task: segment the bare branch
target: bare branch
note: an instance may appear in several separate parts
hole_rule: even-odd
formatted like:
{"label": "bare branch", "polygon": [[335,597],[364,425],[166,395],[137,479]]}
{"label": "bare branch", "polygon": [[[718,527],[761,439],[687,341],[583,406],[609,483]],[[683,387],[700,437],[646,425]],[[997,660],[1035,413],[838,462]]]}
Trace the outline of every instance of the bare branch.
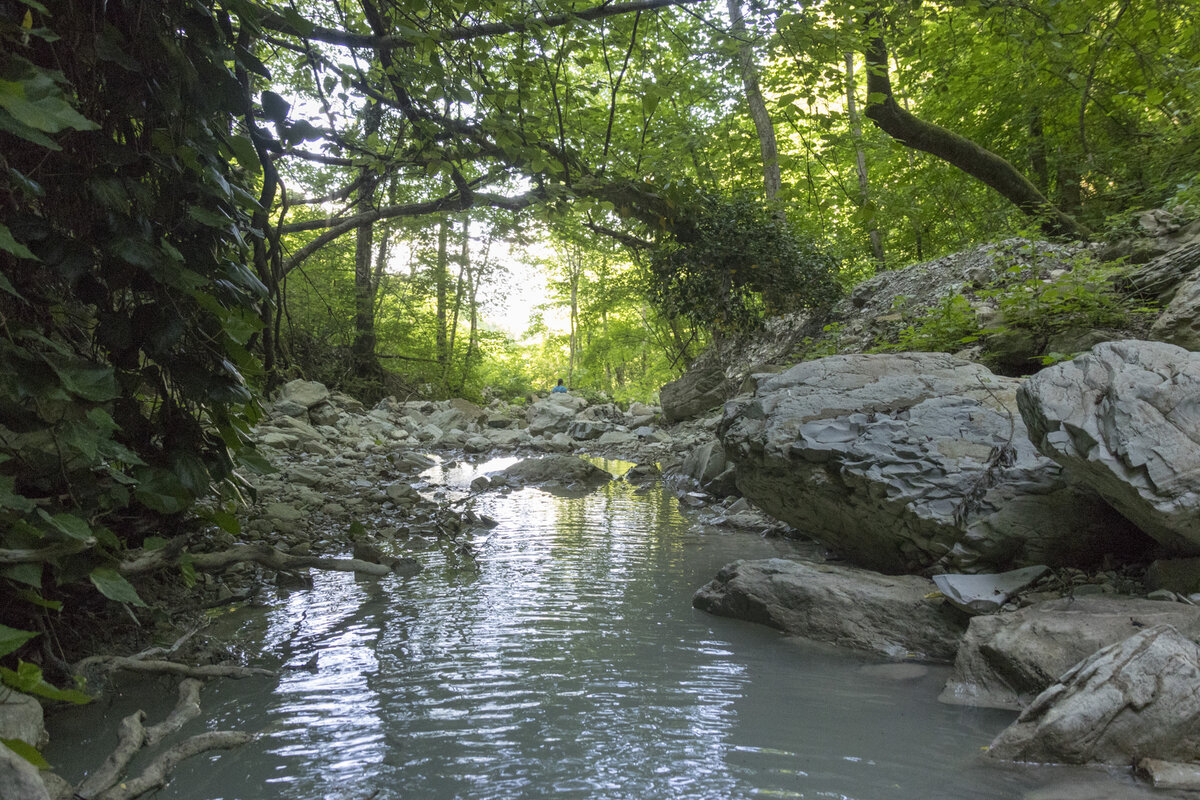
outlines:
{"label": "bare branch", "polygon": [[[444,43],[557,27],[619,15],[670,7],[696,4],[705,0],[634,0],[626,3],[605,3],[583,11],[554,14],[536,18],[449,28],[430,32],[421,37],[435,42]],[[383,36],[354,33],[315,25],[304,31],[298,30],[281,15],[266,10],[259,22],[263,27],[290,35],[350,48],[368,48],[380,51],[387,51],[416,47],[418,39],[407,36]]]}
{"label": "bare branch", "polygon": [[[355,559],[344,559],[309,556],[298,556],[285,553],[268,545],[239,545],[224,551],[190,554],[192,568],[201,571],[214,571],[237,563],[254,562],[276,570],[290,570],[313,568],[334,571],[354,572],[377,576],[392,574],[393,568],[387,565]],[[118,568],[123,575],[143,574],[174,565],[179,558],[166,555],[163,549],[121,563]]]}

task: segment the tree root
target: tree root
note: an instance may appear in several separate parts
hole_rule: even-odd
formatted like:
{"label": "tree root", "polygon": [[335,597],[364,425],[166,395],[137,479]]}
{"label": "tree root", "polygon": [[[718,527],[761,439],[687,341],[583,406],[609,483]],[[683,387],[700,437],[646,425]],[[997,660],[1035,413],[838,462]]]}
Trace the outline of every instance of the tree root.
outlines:
{"label": "tree root", "polygon": [[137,778],[119,783],[101,794],[95,796],[95,800],[131,800],[165,785],[171,773],[180,762],[195,755],[215,749],[228,749],[253,741],[253,735],[237,731],[215,731],[196,735],[174,746],[151,762]]}
{"label": "tree root", "polygon": [[[278,571],[312,568],[334,571],[354,572],[380,577],[392,574],[392,566],[363,560],[291,555],[265,544],[253,545],[239,545],[224,551],[191,554],[187,556],[192,567],[199,571],[216,571],[237,563],[254,562]],[[183,557],[165,548],[144,554],[134,559],[121,563],[118,568],[121,574],[127,576],[141,574],[172,566]]]}
{"label": "tree root", "polygon": [[233,665],[189,665],[171,661],[159,660],[144,660],[134,657],[112,656],[90,656],[76,663],[73,670],[80,675],[84,669],[95,666],[100,666],[106,671],[124,670],[134,672],[178,675],[193,678],[210,678],[214,677],[241,678],[257,676],[275,677],[277,673],[271,670]]}
{"label": "tree root", "polygon": [[[247,743],[254,738],[251,734],[235,731],[215,731],[193,736],[171,747],[156,757],[136,778],[123,780],[125,772],[133,758],[144,748],[154,747],[166,737],[180,730],[185,723],[199,715],[199,694],[202,681],[188,677],[180,683],[177,705],[164,721],[148,728],[144,726],[145,714],[140,710],[126,717],[118,727],[118,744],[103,764],[74,788],[74,797],[83,800],[132,800],[165,785],[176,766],[186,758],[215,749],[226,749]],[[134,662],[138,664],[152,664],[156,662]]]}

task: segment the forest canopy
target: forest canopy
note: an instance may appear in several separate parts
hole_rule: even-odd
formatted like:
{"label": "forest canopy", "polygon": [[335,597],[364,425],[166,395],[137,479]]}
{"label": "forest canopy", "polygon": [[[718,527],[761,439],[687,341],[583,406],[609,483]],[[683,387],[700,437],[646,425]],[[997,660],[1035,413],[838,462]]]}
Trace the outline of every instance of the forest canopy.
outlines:
{"label": "forest canopy", "polygon": [[[160,0],[0,0],[0,581],[7,611],[0,621],[0,657],[36,634],[2,625],[91,590],[123,603],[142,602],[120,571],[128,549],[163,547],[162,527],[206,496],[209,522],[233,532],[246,470],[264,466],[247,442],[265,392],[292,376],[317,379],[370,399],[385,394],[514,398],[564,379],[576,390],[646,400],[715,337],[752,327],[766,314],[822,305],[855,279],[985,240],[1031,230],[1067,239],[1103,236],[1143,208],[1200,206],[1200,6],[1146,0],[752,3],[735,0],[549,0]],[[500,327],[506,309],[534,297],[542,305],[522,331]]]}

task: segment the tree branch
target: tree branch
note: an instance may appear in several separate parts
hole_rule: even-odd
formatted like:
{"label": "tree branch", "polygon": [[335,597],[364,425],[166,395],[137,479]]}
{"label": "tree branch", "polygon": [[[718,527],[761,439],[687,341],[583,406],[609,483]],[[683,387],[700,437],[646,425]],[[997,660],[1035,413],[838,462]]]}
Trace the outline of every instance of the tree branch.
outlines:
{"label": "tree branch", "polygon": [[344,47],[373,49],[379,51],[413,48],[422,40],[444,43],[557,27],[614,16],[669,7],[696,4],[705,0],[635,0],[624,3],[606,3],[581,11],[547,15],[536,18],[449,28],[431,31],[416,38],[408,36],[360,34],[315,25],[300,31],[280,14],[266,10],[258,21],[263,27],[290,35]]}

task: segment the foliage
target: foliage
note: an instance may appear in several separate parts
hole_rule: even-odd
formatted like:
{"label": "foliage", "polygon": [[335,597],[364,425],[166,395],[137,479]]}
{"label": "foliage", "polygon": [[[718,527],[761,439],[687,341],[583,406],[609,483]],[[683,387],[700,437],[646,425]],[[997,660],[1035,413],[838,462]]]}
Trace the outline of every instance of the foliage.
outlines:
{"label": "foliage", "polygon": [[[170,0],[160,3],[108,0],[101,16],[92,2],[25,2],[25,14],[0,21],[0,195],[9,206],[0,237],[0,545],[11,553],[0,574],[3,619],[23,629],[33,615],[60,608],[59,597],[95,604],[99,594],[121,603],[145,605],[117,567],[126,549],[140,546],[147,534],[217,487],[234,496],[243,486],[235,471],[240,460],[257,463],[245,442],[258,410],[246,379],[259,369],[251,348],[261,326],[257,309],[267,290],[248,264],[258,162],[252,142],[232,125],[252,103],[244,73],[263,66],[235,42],[230,18],[213,3]],[[2,671],[7,683],[54,699],[35,664]]]}
{"label": "foliage", "polygon": [[953,352],[979,339],[980,331],[976,313],[970,301],[960,294],[953,294],[943,298],[935,307],[920,310],[918,319],[910,322],[899,332],[896,343],[883,346],[883,350],[943,352]]}
{"label": "foliage", "polygon": [[808,238],[800,235],[778,214],[743,195],[729,200],[706,199],[700,203],[682,229],[649,254],[647,292],[652,302],[670,317],[682,317],[710,331],[722,334],[753,330],[768,316],[802,308],[821,307],[833,302],[841,291],[836,280],[837,262]]}

